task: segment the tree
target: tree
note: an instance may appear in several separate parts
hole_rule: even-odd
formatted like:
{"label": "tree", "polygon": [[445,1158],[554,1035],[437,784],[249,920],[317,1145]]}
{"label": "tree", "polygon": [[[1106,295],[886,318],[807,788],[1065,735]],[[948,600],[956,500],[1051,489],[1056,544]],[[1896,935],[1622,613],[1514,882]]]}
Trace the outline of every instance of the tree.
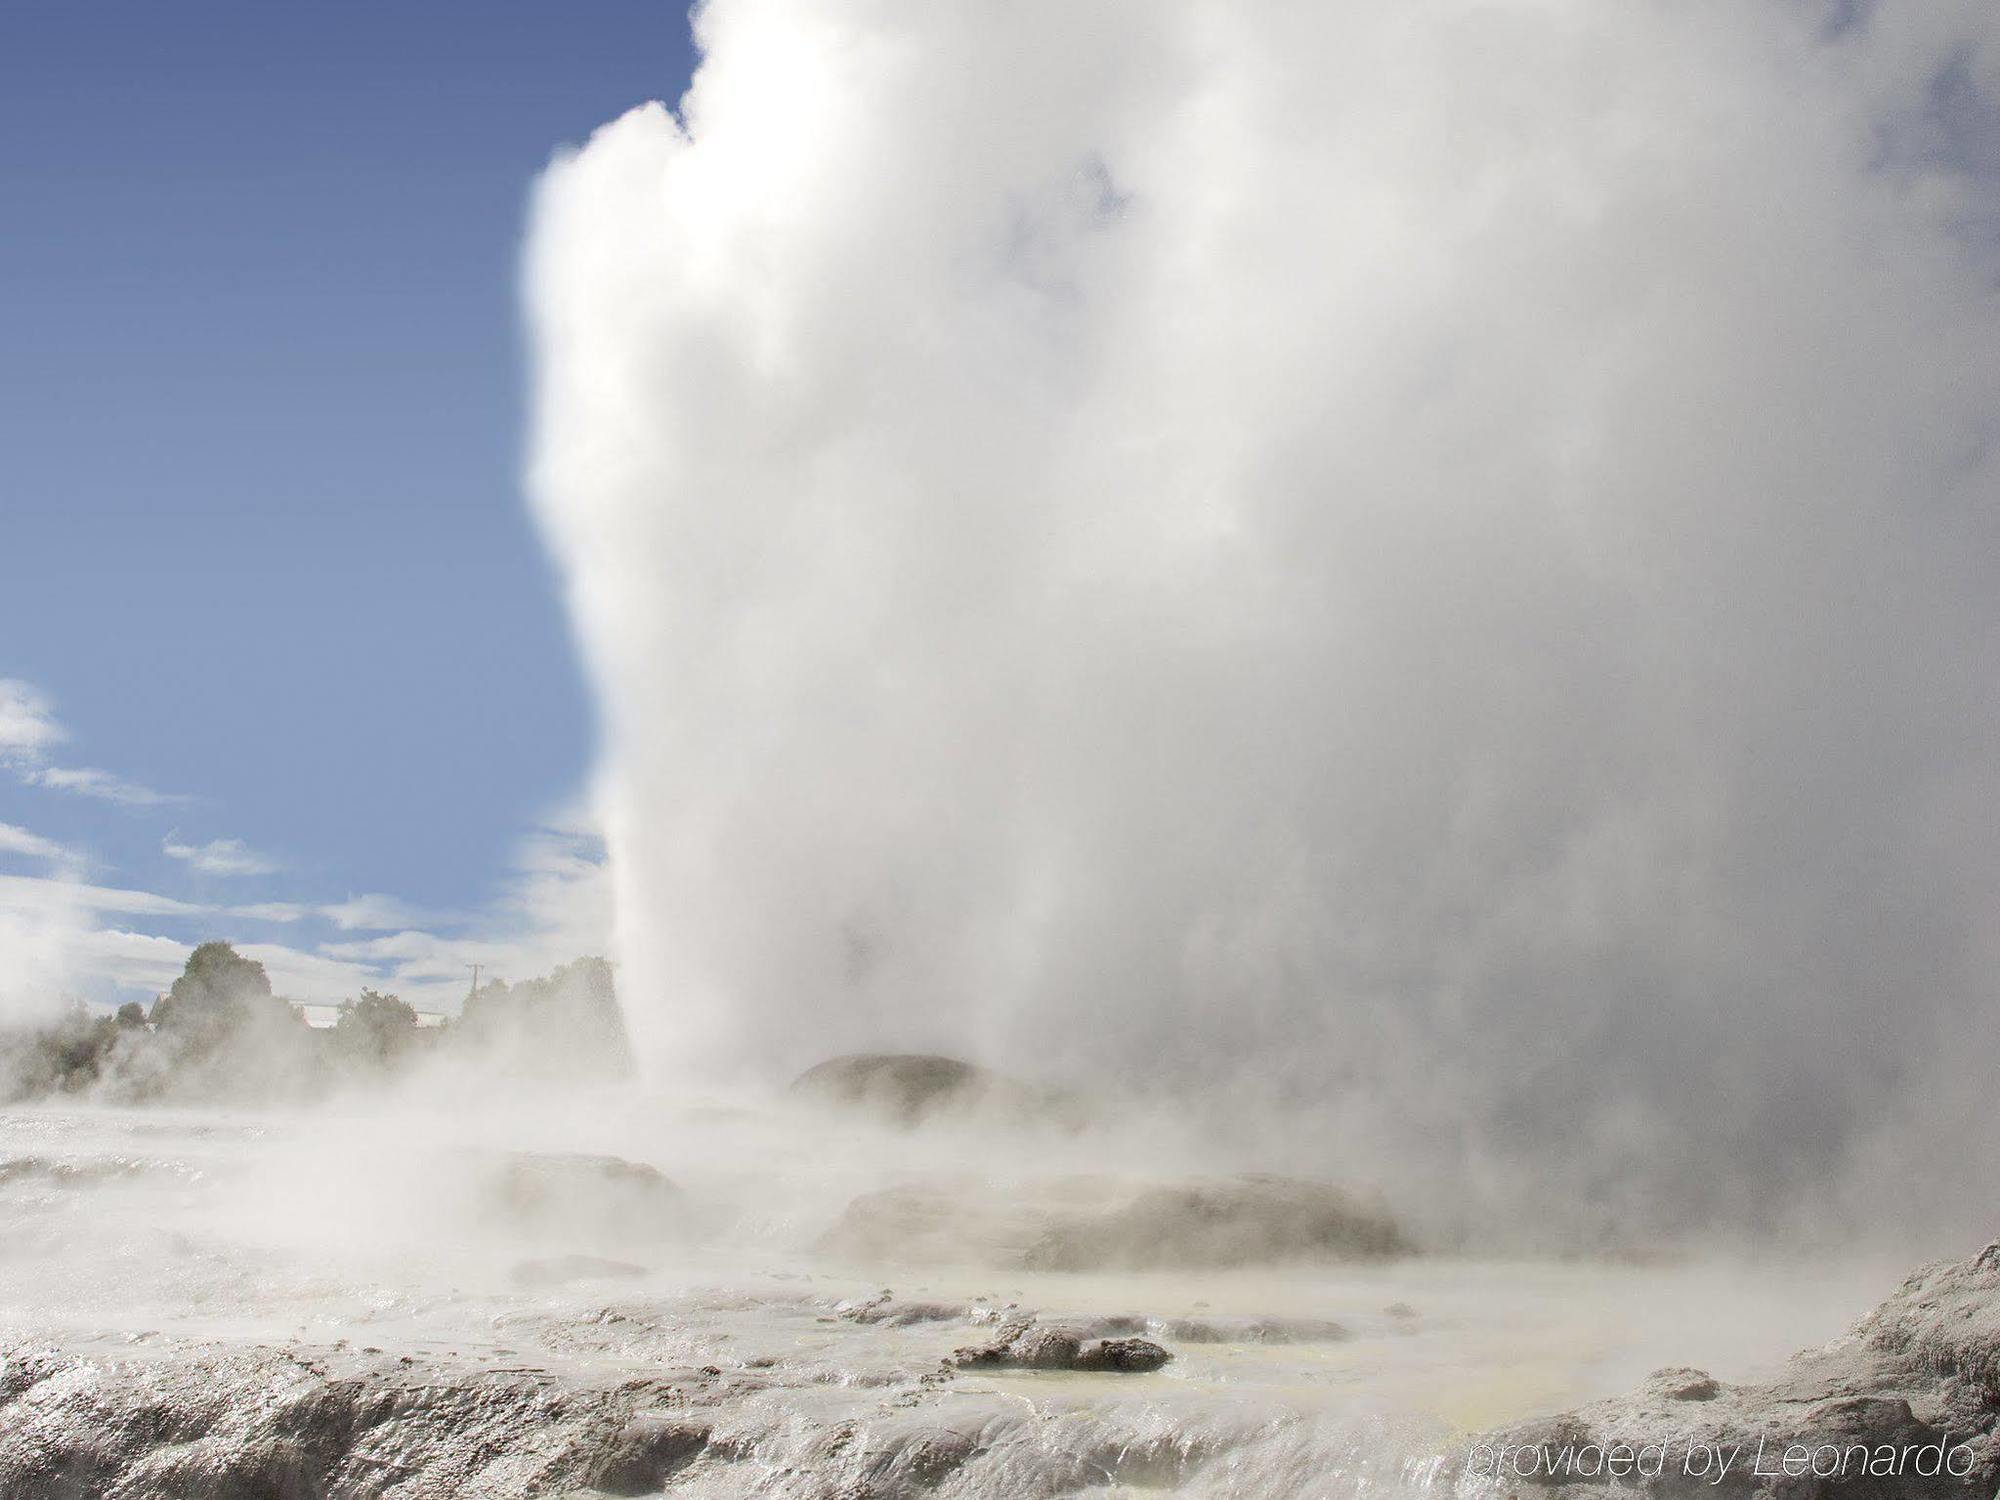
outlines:
{"label": "tree", "polygon": [[563,966],[547,976],[510,985],[497,980],[480,988],[465,1001],[457,1034],[514,1070],[550,1076],[623,1076],[631,1073],[631,1057],[610,964],[600,957],[585,957]]}
{"label": "tree", "polygon": [[166,996],[155,1002],[151,1016],[162,1082],[171,1092],[194,1095],[299,1097],[319,1087],[321,1062],[309,1028],[289,1003],[274,996],[264,966],[237,953],[227,942],[213,941],[198,945]]}
{"label": "tree", "polygon": [[413,1008],[396,996],[363,988],[358,1000],[342,1001],[334,1029],[335,1045],[352,1057],[385,1064],[406,1048],[417,1027],[417,1017]]}
{"label": "tree", "polygon": [[239,955],[227,941],[209,941],[196,946],[167,995],[155,1002],[151,1018],[154,1025],[164,1031],[214,1040],[240,1029],[255,1014],[269,1008],[273,991],[262,964]]}

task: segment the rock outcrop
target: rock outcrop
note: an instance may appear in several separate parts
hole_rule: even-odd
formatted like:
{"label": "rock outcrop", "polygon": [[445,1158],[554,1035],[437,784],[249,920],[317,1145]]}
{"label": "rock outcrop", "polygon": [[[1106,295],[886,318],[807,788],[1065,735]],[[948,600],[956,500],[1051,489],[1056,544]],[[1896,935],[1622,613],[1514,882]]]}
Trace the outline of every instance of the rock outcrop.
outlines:
{"label": "rock outcrop", "polygon": [[1254,1174],[1238,1178],[1148,1189],[1126,1202],[1056,1224],[1029,1248],[1022,1261],[1027,1268],[1060,1271],[1198,1269],[1379,1259],[1410,1253],[1414,1248],[1387,1211],[1326,1184]]}
{"label": "rock outcrop", "polygon": [[972,1181],[908,1185],[858,1196],[821,1239],[820,1250],[857,1261],[909,1264],[973,1264],[1046,1271],[1195,1270],[1376,1260],[1412,1253],[1415,1248],[1386,1209],[1328,1185],[1269,1175],[1163,1184],[1100,1177],[1048,1179],[998,1186]]}
{"label": "rock outcrop", "polygon": [[858,1054],[830,1059],[805,1071],[789,1086],[794,1096],[871,1113],[900,1125],[913,1126],[941,1114],[992,1111],[1026,1119],[1044,1113],[1057,1102],[1055,1097],[987,1069],[954,1058],[920,1054]]}
{"label": "rock outcrop", "polygon": [[[62,1349],[34,1340],[0,1337],[0,1498],[200,1496],[207,1500],[326,1496],[524,1500],[543,1495],[780,1494],[800,1500],[922,1500],[938,1492],[1047,1499],[1093,1492],[1159,1492],[1203,1484],[1218,1494],[1315,1494],[1358,1455],[1348,1423],[1321,1428],[1278,1406],[1173,1402],[1178,1382],[1142,1383],[1134,1398],[1094,1399],[1172,1358],[1144,1332],[1171,1325],[1137,1315],[1068,1321],[989,1298],[972,1304],[898,1300],[885,1292],[840,1302],[759,1300],[746,1322],[705,1301],[701,1325],[648,1303],[571,1318],[525,1308],[493,1328],[508,1344],[444,1351],[423,1340],[401,1355],[371,1346],[248,1345],[151,1337]],[[1421,1492],[1461,1500],[1988,1500],[2000,1482],[2000,1244],[1967,1262],[1924,1268],[1840,1343],[1799,1356],[1779,1381],[1735,1386],[1694,1368],[1661,1370],[1631,1395],[1481,1438],[1451,1457],[1381,1446],[1358,1450],[1372,1463],[1401,1464]],[[1020,1399],[1036,1372],[1088,1376],[1094,1398],[1077,1404],[1084,1380],[1049,1380],[1046,1401]],[[843,1341],[837,1358],[806,1352],[824,1332]],[[1331,1337],[1331,1326],[1301,1324],[1286,1335]],[[1251,1340],[1259,1325],[1217,1319]]]}
{"label": "rock outcrop", "polygon": [[[159,1496],[251,1500],[383,1497],[387,1500],[523,1500],[546,1495],[646,1495],[683,1481],[702,1494],[774,1493],[814,1500],[920,1500],[961,1467],[985,1467],[968,1493],[1066,1494],[1086,1477],[1128,1478],[1154,1472],[1161,1457],[1188,1463],[1198,1450],[1170,1435],[1103,1433],[1101,1445],[1050,1455],[1061,1471],[1023,1487],[1005,1473],[1044,1420],[978,1376],[960,1381],[958,1365],[912,1363],[895,1329],[975,1317],[965,1306],[897,1302],[886,1292],[832,1312],[867,1346],[857,1362],[826,1366],[742,1350],[718,1363],[696,1363],[710,1347],[734,1344],[728,1332],[688,1342],[674,1325],[606,1310],[575,1325],[527,1318],[515,1327],[560,1334],[566,1357],[549,1359],[549,1345],[465,1353],[418,1345],[411,1355],[348,1344],[275,1346],[155,1339],[86,1352],[0,1335],[0,1500],[146,1500]],[[966,1370],[1009,1368],[1126,1374],[1159,1369],[1171,1356],[1147,1339],[1093,1337],[1013,1311],[992,1325],[992,1357],[964,1362]],[[570,1335],[604,1334],[628,1357],[592,1362]],[[771,1489],[776,1473],[795,1481]],[[791,1350],[796,1330],[776,1343]]]}
{"label": "rock outcrop", "polygon": [[475,1210],[486,1227],[509,1234],[554,1235],[567,1241],[582,1237],[593,1242],[654,1240],[678,1234],[686,1225],[690,1209],[680,1188],[651,1165],[608,1155],[524,1152],[468,1157],[467,1179],[476,1195]]}
{"label": "rock outcrop", "polygon": [[1841,1341],[1796,1356],[1780,1380],[1733,1386],[1692,1368],[1658,1370],[1638,1391],[1553,1418],[1521,1425],[1478,1439],[1459,1457],[1459,1495],[1504,1497],[1560,1492],[1561,1500],[1701,1495],[1740,1500],[1991,1500],[2000,1475],[2000,1242],[1970,1260],[1924,1267]]}
{"label": "rock outcrop", "polygon": [[[103,1361],[17,1346],[0,1349],[0,1500],[53,1496],[200,1496],[207,1500],[262,1500],[269,1496],[530,1494],[584,1482],[600,1456],[591,1434],[626,1422],[648,1397],[639,1387],[563,1390],[521,1374],[439,1378],[386,1361],[332,1360],[278,1350],[199,1350],[169,1359]],[[553,1434],[539,1445],[522,1442],[523,1433]]]}
{"label": "rock outcrop", "polygon": [[[940,1182],[883,1189],[856,1196],[817,1244],[822,1253],[861,1263],[899,1265],[979,1264],[998,1268],[1020,1266],[1029,1248],[1048,1230],[1054,1210],[1045,1200],[1045,1192],[995,1191],[977,1182]],[[1060,1198],[1061,1185],[1046,1185]]]}
{"label": "rock outcrop", "polygon": [[1028,1317],[1000,1324],[991,1339],[955,1350],[952,1363],[959,1369],[1013,1368],[1031,1370],[1118,1373],[1145,1373],[1161,1368],[1174,1357],[1167,1349],[1149,1340],[1135,1337],[1092,1338],[1086,1329],[1064,1325],[1042,1325]]}

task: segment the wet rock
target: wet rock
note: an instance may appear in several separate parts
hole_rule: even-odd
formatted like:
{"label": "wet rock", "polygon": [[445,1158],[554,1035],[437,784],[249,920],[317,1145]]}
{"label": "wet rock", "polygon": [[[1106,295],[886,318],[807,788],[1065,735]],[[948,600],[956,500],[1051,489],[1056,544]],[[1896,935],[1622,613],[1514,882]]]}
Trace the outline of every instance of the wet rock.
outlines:
{"label": "wet rock", "polygon": [[1259,1174],[1228,1180],[1151,1188],[1123,1203],[1055,1225],[1027,1250],[1023,1263],[1033,1269],[1067,1271],[1118,1269],[1207,1269],[1254,1265],[1378,1259],[1409,1253],[1413,1247],[1387,1212],[1328,1185]]}
{"label": "wet rock", "polygon": [[844,1302],[836,1305],[835,1312],[841,1320],[860,1324],[903,1327],[927,1323],[961,1321],[967,1318],[967,1309],[961,1305],[930,1301],[897,1302],[890,1294],[885,1293],[878,1297],[860,1302]]}
{"label": "wet rock", "polygon": [[784,1492],[818,1500],[919,1500],[956,1485],[967,1494],[1065,1494],[1095,1479],[1140,1477],[1150,1468],[1144,1451],[1119,1438],[1080,1449],[1058,1485],[1022,1485],[1014,1465],[1038,1417],[997,1394],[946,1395],[950,1376],[901,1382],[890,1405],[869,1396],[858,1403],[803,1370],[789,1387],[693,1381],[692,1372],[633,1377],[476,1370],[448,1361],[426,1361],[410,1368],[321,1349],[308,1353],[190,1343],[144,1360],[73,1355],[0,1340],[0,1500],[174,1496],[191,1500],[291,1500],[335,1496],[473,1497],[507,1500],[556,1495],[735,1494]]}
{"label": "wet rock", "polygon": [[1938,1372],[1940,1377],[1982,1390],[2000,1404],[2000,1242],[1994,1242],[1967,1262],[1934,1264],[1915,1271],[1891,1299],[1859,1324],[1855,1333],[1868,1347]]}
{"label": "wet rock", "polygon": [[1085,1344],[1079,1352],[1075,1367],[1080,1370],[1126,1373],[1146,1373],[1161,1368],[1174,1357],[1162,1346],[1149,1340],[1135,1337],[1101,1339]]}
{"label": "wet rock", "polygon": [[1702,1370],[1681,1367],[1658,1370],[1648,1377],[1647,1389],[1661,1399],[1671,1401],[1706,1401],[1714,1399],[1722,1390],[1719,1382]]}
{"label": "wet rock", "polygon": [[[222,1352],[191,1345],[171,1359],[108,1362],[71,1356],[29,1358],[28,1378],[0,1400],[0,1497],[9,1500],[58,1495],[200,1496],[207,1500],[264,1500],[276,1496],[383,1493],[517,1495],[555,1491],[578,1484],[604,1433],[621,1427],[635,1398],[612,1390],[561,1391],[540,1380],[489,1374],[413,1381],[395,1365],[354,1368],[336,1378],[316,1361],[268,1349]],[[18,1350],[0,1346],[0,1367],[16,1372]]]}
{"label": "wet rock", "polygon": [[1058,1370],[1075,1369],[1085,1336],[1075,1328],[1056,1326],[1034,1326],[1023,1333],[1010,1347],[1008,1362],[1019,1367],[1034,1369]]}
{"label": "wet rock", "polygon": [[1001,1368],[1116,1373],[1139,1373],[1157,1369],[1172,1360],[1171,1352],[1149,1340],[1134,1337],[1090,1338],[1084,1330],[1067,1325],[1042,1325],[1022,1320],[1002,1326],[991,1341],[955,1350],[953,1363],[963,1369]]}
{"label": "wet rock", "polygon": [[977,1344],[960,1347],[954,1351],[951,1362],[960,1368],[975,1369],[1002,1366],[1013,1362],[1012,1350],[1015,1344],[1033,1325],[1032,1318],[1020,1317],[999,1323],[990,1339]]}
{"label": "wet rock", "polygon": [[826,1433],[823,1440],[799,1456],[799,1467],[819,1475],[819,1483],[802,1492],[832,1500],[913,1500],[934,1494],[982,1451],[985,1422],[980,1414],[954,1423],[930,1412],[908,1411],[874,1419],[859,1427],[844,1424]]}
{"label": "wet rock", "polygon": [[912,1491],[929,1493],[979,1452],[979,1433],[931,1425],[911,1433],[884,1431],[866,1456],[863,1480],[868,1487],[865,1492],[894,1495]]}
{"label": "wet rock", "polygon": [[621,1496],[656,1494],[672,1476],[696,1460],[710,1441],[710,1427],[678,1413],[641,1412],[634,1415],[618,1432],[606,1451],[589,1469],[587,1482],[595,1489]]}

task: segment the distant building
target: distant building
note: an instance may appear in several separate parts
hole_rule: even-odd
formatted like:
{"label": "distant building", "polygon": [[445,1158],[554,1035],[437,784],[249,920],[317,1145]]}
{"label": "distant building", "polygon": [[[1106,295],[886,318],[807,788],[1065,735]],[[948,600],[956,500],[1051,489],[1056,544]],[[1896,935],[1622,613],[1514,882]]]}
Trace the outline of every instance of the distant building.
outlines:
{"label": "distant building", "polygon": [[[337,1003],[292,1002],[292,1009],[311,1027],[318,1029],[329,1029],[338,1023],[341,1006]],[[416,1024],[420,1028],[436,1027],[451,1019],[447,1013],[421,1010],[416,1010]]]}

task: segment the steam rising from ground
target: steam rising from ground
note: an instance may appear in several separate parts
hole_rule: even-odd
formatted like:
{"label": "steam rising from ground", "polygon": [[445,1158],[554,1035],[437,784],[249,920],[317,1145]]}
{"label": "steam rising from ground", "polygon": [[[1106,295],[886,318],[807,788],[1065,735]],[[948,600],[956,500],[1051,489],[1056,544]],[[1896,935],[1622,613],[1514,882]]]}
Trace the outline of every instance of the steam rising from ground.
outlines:
{"label": "steam rising from ground", "polygon": [[1418,1192],[1481,1191],[1571,1223],[1768,1220],[1807,1199],[1940,1215],[1949,1188],[1906,1153],[1987,1151],[2000,889],[2000,529],[1995,508],[2000,31],[1984,4],[1231,6],[1187,0],[923,6],[712,0],[697,18],[706,60],[680,110],[635,109],[546,177],[529,266],[541,371],[535,487],[600,692],[625,999],[641,1039],[666,1064],[777,1077],[833,1052],[883,1046],[951,1051],[1038,1073],[1107,1076],[1267,1123],[1294,1162],[1396,1176]]}

